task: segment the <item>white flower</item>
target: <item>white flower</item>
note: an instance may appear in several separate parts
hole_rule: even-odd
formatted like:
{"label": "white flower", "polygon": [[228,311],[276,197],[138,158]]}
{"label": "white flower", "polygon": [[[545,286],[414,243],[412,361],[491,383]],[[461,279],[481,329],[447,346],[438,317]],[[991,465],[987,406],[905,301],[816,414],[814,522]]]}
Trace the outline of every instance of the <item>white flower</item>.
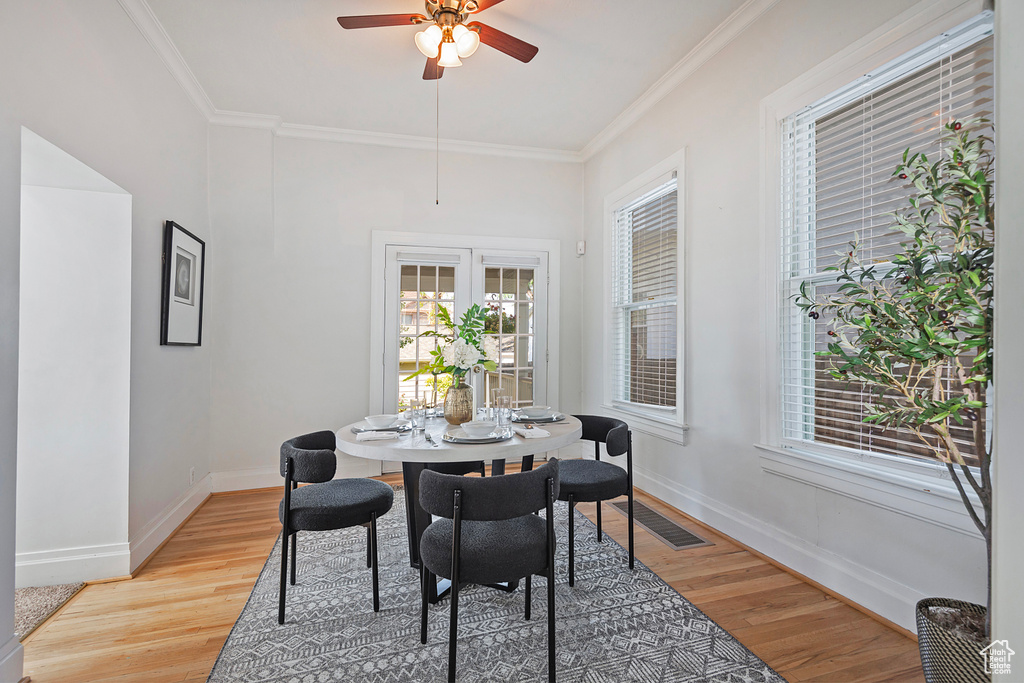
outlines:
{"label": "white flower", "polygon": [[442,351],[443,358],[446,365],[453,366],[463,370],[469,370],[482,359],[478,350],[462,338],[458,338],[452,343],[445,347]]}
{"label": "white flower", "polygon": [[486,360],[498,362],[499,358],[498,337],[494,335],[486,335],[484,338],[484,355]]}

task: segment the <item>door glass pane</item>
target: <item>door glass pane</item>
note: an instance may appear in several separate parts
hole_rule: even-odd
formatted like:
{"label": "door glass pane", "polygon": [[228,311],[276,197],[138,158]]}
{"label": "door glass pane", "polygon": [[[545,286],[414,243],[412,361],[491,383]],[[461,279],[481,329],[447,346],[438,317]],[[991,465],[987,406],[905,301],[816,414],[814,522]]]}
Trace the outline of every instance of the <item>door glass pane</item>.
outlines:
{"label": "door glass pane", "polygon": [[433,405],[435,401],[435,378],[442,397],[445,386],[444,377],[434,378],[431,374],[421,375],[407,381],[408,377],[430,362],[432,351],[437,347],[434,337],[419,337],[423,332],[432,331],[450,335],[451,330],[441,322],[438,313],[439,306],[445,308],[450,316],[454,309],[454,290],[455,268],[450,266],[401,265],[399,340],[398,405],[400,411],[408,407],[410,399],[422,399]]}
{"label": "door glass pane", "polygon": [[500,388],[511,395],[514,406],[530,405],[533,401],[534,333],[534,270],[513,268],[485,268],[484,305],[487,311],[485,329],[497,337],[499,353],[499,367],[496,371],[486,373],[485,396],[481,402],[491,403],[491,389]]}

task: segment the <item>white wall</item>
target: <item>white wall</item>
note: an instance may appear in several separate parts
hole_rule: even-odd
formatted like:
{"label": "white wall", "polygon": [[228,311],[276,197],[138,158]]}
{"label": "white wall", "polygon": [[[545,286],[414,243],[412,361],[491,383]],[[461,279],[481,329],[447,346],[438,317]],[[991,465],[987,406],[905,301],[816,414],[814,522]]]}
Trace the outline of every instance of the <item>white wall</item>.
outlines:
{"label": "white wall", "polygon": [[[369,396],[370,247],[372,230],[558,239],[562,241],[561,406],[574,410],[578,405],[579,270],[574,247],[580,226],[581,165],[443,152],[440,159],[441,205],[434,205],[434,153],[429,151],[276,137],[270,131],[214,126],[210,128],[212,251],[221,255],[209,286],[216,312],[209,320],[215,338],[212,413],[212,444],[218,489],[250,485],[278,485],[278,447],[283,440],[308,431],[339,427],[367,415]],[[360,474],[365,462],[346,462],[345,472]]]}
{"label": "white wall", "polygon": [[[17,587],[47,585],[129,574],[128,527],[129,414],[131,294],[131,196],[26,129],[23,135],[23,167],[21,203],[21,249],[17,525]],[[100,191],[82,188],[105,185]]]}
{"label": "white wall", "polygon": [[[1024,543],[1020,524],[1024,516],[1024,498],[1020,491],[1024,476],[1024,460],[1021,456],[1021,417],[1024,413],[1024,311],[1020,305],[1024,284],[1024,269],[1020,260],[1024,254],[1024,233],[1020,228],[1020,216],[1024,215],[1024,122],[1019,115],[1024,106],[1024,3],[1001,0],[996,8],[996,82],[997,100],[996,119],[997,201],[999,222],[996,241],[995,382],[995,458],[994,462],[995,514],[993,588],[993,639],[1006,639],[1018,654],[1024,641],[1024,584],[1021,580],[1021,568],[1024,564]],[[1013,672],[998,679],[1006,682],[1024,680],[1024,658],[1019,654],[1011,661]]]}
{"label": "white wall", "polygon": [[[852,3],[782,0],[617,138],[585,163],[584,223],[589,250],[584,262],[583,292],[601,292],[604,265],[603,198],[680,148],[686,147],[685,232],[686,419],[690,426],[686,447],[641,432],[634,437],[639,486],[913,631],[913,605],[918,597],[941,595],[984,601],[984,546],[979,536],[952,531],[820,488],[764,472],[760,463],[762,405],[760,385],[762,346],[760,323],[763,302],[760,183],[762,147],[760,101],[912,6],[911,0],[874,0]],[[603,301],[588,295],[583,307],[583,409],[598,411],[604,378],[600,368]]]}
{"label": "white wall", "polygon": [[0,30],[0,188],[0,400],[0,650],[0,681],[17,680],[21,669],[17,643],[8,649],[13,623],[17,336],[18,294],[18,251],[21,126],[26,126],[98,171],[133,195],[132,274],[132,326],[129,539],[138,539],[188,494],[188,465],[195,465],[200,475],[208,471],[210,354],[208,345],[197,349],[159,347],[160,258],[163,220],[172,218],[201,237],[208,237],[206,158],[206,123],[115,0],[39,0],[31,2],[4,2]]}

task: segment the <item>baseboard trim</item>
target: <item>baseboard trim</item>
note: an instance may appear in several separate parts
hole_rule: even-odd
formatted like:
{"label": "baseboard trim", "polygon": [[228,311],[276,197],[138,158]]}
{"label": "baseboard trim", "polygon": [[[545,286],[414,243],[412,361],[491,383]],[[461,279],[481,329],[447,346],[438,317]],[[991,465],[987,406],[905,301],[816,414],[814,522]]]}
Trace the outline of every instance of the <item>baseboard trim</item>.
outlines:
{"label": "baseboard trim", "polygon": [[911,637],[915,627],[914,607],[917,601],[925,596],[911,588],[843,557],[828,552],[798,537],[761,521],[663,476],[654,476],[642,468],[634,466],[634,483],[636,487],[676,508],[684,514],[726,536],[784,570],[796,575],[858,610]]}
{"label": "baseboard trim", "polygon": [[130,549],[128,542],[101,545],[69,548],[34,552],[17,553],[15,564],[15,587],[41,586],[88,581],[123,575],[129,573]]}
{"label": "baseboard trim", "polygon": [[[273,488],[280,488],[284,483],[278,467],[249,469],[213,472],[210,476],[212,481],[211,492],[217,494],[239,491],[246,491]],[[347,457],[339,459],[335,478],[363,478],[377,475],[379,461]]]}
{"label": "baseboard trim", "polygon": [[181,495],[179,499],[170,504],[159,516],[152,520],[132,538],[129,540],[130,562],[128,574],[134,576],[155,553],[172,537],[175,532],[202,504],[211,495],[211,475],[207,475]]}
{"label": "baseboard trim", "polygon": [[4,683],[12,683],[16,681],[23,683],[28,679],[24,676],[24,656],[23,647],[16,636],[12,633],[9,638],[0,648],[0,680]]}
{"label": "baseboard trim", "polygon": [[214,472],[209,475],[211,479],[211,489],[213,493],[219,493],[257,489],[269,488],[283,485],[283,480],[277,467],[263,468]]}

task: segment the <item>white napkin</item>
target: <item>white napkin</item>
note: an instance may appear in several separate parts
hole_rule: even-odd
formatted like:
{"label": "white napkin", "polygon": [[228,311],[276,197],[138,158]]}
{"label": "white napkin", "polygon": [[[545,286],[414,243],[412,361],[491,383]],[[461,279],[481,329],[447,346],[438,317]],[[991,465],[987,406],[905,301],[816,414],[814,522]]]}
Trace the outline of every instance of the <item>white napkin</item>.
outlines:
{"label": "white napkin", "polygon": [[395,431],[368,431],[364,432],[356,433],[356,441],[360,442],[365,441],[371,441],[395,439],[399,437],[399,433]]}
{"label": "white napkin", "polygon": [[516,434],[526,439],[543,438],[550,436],[550,432],[540,428],[534,427],[529,429],[522,427],[516,426],[512,428]]}

